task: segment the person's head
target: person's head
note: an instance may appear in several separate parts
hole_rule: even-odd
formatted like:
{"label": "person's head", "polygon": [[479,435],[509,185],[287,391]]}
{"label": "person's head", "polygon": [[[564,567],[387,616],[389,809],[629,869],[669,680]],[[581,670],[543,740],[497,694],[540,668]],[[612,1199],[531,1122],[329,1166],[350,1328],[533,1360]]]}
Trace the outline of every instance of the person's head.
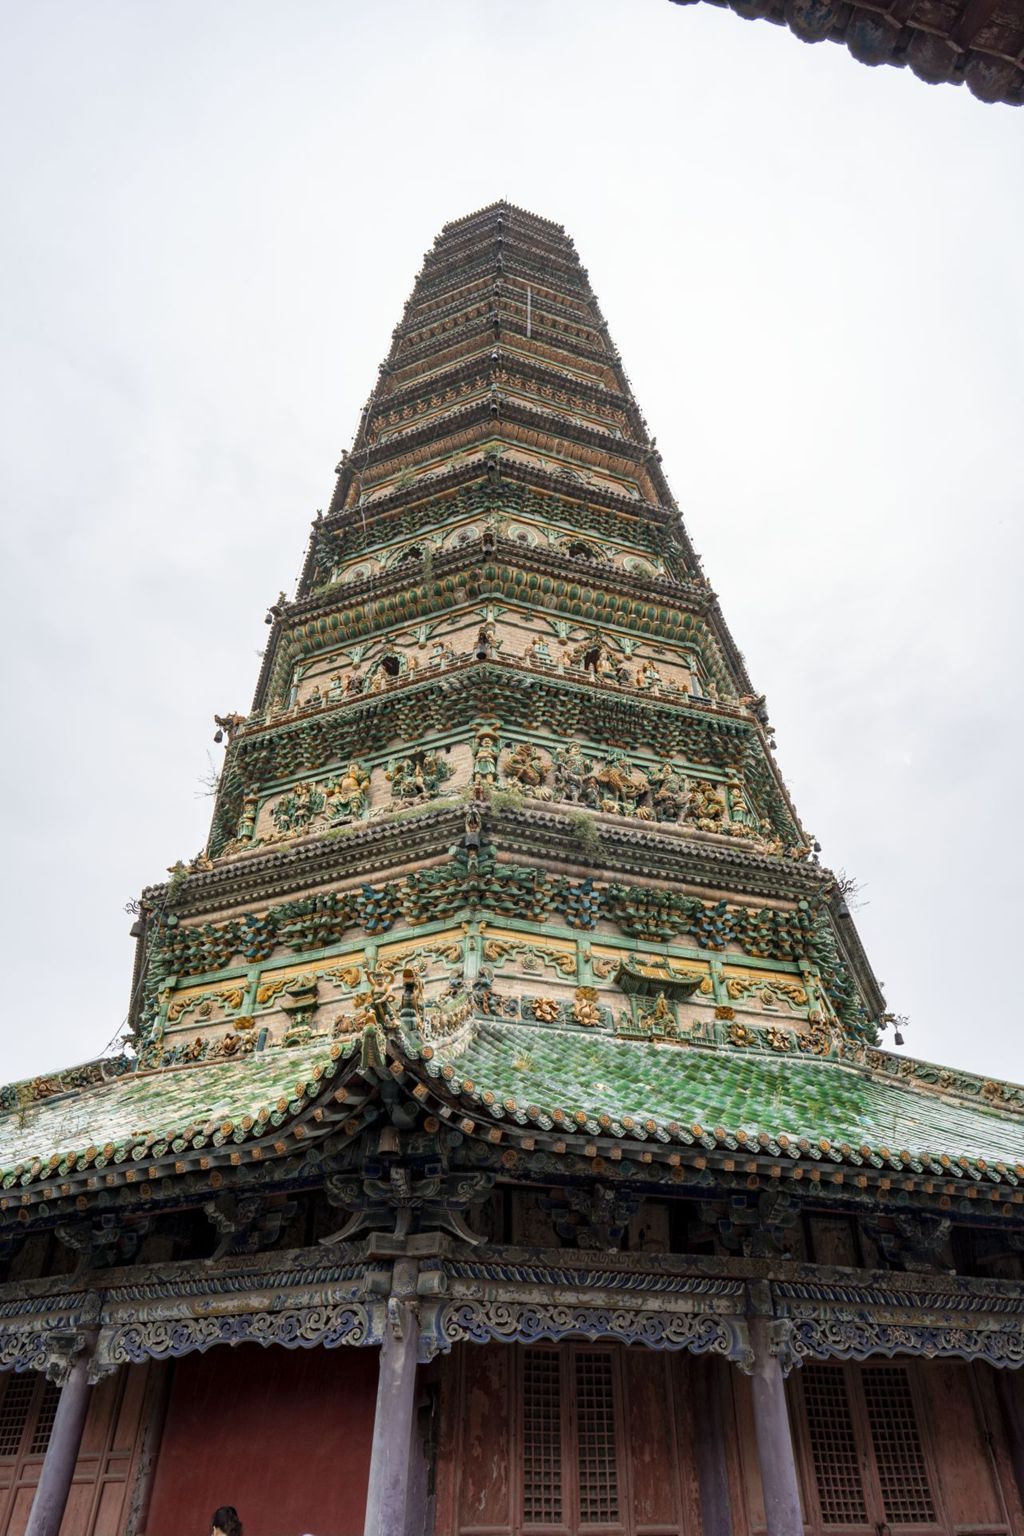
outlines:
{"label": "person's head", "polygon": [[212,1529],[211,1536],[242,1536],[242,1525],[236,1509],[232,1506],[222,1506],[215,1511],[212,1517]]}

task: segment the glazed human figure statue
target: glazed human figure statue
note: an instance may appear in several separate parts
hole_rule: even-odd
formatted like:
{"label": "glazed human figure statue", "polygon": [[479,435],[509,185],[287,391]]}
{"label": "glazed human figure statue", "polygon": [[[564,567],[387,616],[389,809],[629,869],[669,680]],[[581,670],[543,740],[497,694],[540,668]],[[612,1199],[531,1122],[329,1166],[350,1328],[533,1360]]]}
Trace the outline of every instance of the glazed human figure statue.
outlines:
{"label": "glazed human figure statue", "polygon": [[658,821],[678,821],[684,814],[688,806],[689,796],[684,776],[676,770],[670,760],[663,760],[653,772],[650,779],[655,817]]}
{"label": "glazed human figure statue", "polygon": [[455,660],[455,652],[453,646],[447,642],[436,641],[429,658],[428,663],[431,667],[440,668],[448,666]]}
{"label": "glazed human figure statue", "polygon": [[547,640],[543,636],[535,635],[526,650],[526,659],[533,665],[553,666],[553,660]]}
{"label": "glazed human figure statue", "polygon": [[635,675],[636,686],[643,690],[650,690],[661,686],[662,679],[655,665],[649,659],[645,659]]}
{"label": "glazed human figure statue", "polygon": [[493,784],[497,778],[499,738],[497,725],[486,724],[477,729],[474,755],[473,774],[475,780]]}
{"label": "glazed human figure statue", "polygon": [[650,819],[650,812],[643,798],[649,791],[650,785],[645,774],[639,770],[634,770],[627,757],[620,751],[610,755],[598,769],[594,776],[600,795],[600,809],[607,811],[620,811],[637,815],[645,819]]}
{"label": "glazed human figure statue", "polygon": [[368,794],[370,786],[370,778],[364,766],[357,761],[351,761],[337,784],[327,791],[331,807],[331,824],[362,815],[368,803]]}
{"label": "glazed human figure statue", "polygon": [[557,749],[553,758],[556,798],[577,803],[584,802],[586,795],[586,786],[592,778],[591,766],[577,742],[571,739],[564,746]]}
{"label": "glazed human figure statue", "polygon": [[391,761],[385,774],[395,797],[404,800],[424,798],[437,793],[440,787],[451,775],[451,769],[438,753],[419,749],[406,757]]}
{"label": "glazed human figure statue", "polygon": [[497,640],[495,625],[490,619],[486,619],[479,627],[477,635],[475,652],[478,660],[489,659],[495,653]]}

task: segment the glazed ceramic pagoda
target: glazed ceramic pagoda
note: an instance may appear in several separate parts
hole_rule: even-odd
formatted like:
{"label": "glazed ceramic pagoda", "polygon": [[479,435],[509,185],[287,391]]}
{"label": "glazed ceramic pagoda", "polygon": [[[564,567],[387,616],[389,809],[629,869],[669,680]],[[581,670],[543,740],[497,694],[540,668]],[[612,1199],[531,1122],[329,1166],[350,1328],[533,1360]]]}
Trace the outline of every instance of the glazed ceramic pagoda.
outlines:
{"label": "glazed ceramic pagoda", "polygon": [[309,1530],[333,1536],[695,1536],[1024,1531],[1017,1371],[1024,1358],[1024,1092],[883,1051],[884,1004],[834,876],[821,865],[776,767],[770,723],[685,531],[584,269],[562,228],[502,202],[445,227],[421,270],[325,514],[317,517],[297,596],[278,600],[252,711],[217,718],[227,744],[208,849],[141,900],[132,1023],[135,1052],[3,1090],[0,1225],[7,1274],[0,1299],[0,1536],[184,1536],[223,1502],[237,1504],[250,1536]]}

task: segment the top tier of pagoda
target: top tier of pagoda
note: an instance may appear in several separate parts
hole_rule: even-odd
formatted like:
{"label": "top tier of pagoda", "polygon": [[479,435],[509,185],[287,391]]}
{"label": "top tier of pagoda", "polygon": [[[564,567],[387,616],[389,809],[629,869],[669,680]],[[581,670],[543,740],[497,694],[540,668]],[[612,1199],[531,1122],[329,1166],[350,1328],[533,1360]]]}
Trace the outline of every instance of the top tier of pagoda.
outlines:
{"label": "top tier of pagoda", "polygon": [[665,510],[674,505],[654,448],[573,243],[558,226],[500,202],[445,227],[426,258],[361,421],[351,453],[343,458],[330,513],[358,506],[364,512],[415,482],[432,481],[496,445],[510,473],[520,466]]}

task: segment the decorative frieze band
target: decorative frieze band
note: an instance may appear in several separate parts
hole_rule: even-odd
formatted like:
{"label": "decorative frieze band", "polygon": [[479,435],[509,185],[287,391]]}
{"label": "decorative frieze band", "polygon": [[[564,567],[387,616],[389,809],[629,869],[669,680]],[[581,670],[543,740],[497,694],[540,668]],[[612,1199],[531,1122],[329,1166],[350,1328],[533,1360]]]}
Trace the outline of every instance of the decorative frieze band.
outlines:
{"label": "decorative frieze band", "polygon": [[[786,1372],[806,1359],[856,1359],[896,1355],[981,1360],[998,1367],[1024,1367],[1024,1294],[1008,1282],[976,1282],[939,1276],[866,1275],[859,1287],[848,1272],[823,1271],[813,1286],[792,1279],[756,1282],[702,1259],[687,1269],[670,1257],[648,1257],[637,1267],[624,1255],[535,1254],[496,1250],[486,1259],[458,1248],[412,1264],[420,1314],[421,1359],[447,1352],[456,1342],[554,1342],[569,1338],[602,1339],[654,1349],[719,1354],[747,1370],[752,1363],[748,1316],[769,1318],[769,1347]],[[93,1381],[122,1365],[173,1358],[219,1346],[250,1342],[287,1348],[365,1347],[382,1341],[393,1260],[345,1254],[341,1263],[325,1263],[316,1249],[284,1255],[277,1269],[267,1256],[200,1277],[187,1266],[119,1272],[111,1290],[44,1294],[41,1287],[0,1296],[0,1371],[39,1371],[60,1382],[83,1352],[89,1353]]]}
{"label": "decorative frieze band", "polygon": [[653,1348],[718,1354],[744,1364],[751,1352],[744,1319],[688,1312],[676,1313],[635,1308],[630,1309],[500,1301],[456,1301],[441,1306],[429,1323],[424,1318],[420,1338],[421,1358],[427,1359],[461,1341],[534,1343],[543,1340],[555,1342],[568,1338],[600,1339]]}
{"label": "decorative frieze band", "polygon": [[270,1312],[254,1312],[223,1316],[134,1323],[101,1332],[96,1359],[108,1367],[179,1357],[220,1345],[255,1343],[264,1346],[277,1345],[288,1349],[379,1344],[382,1337],[381,1319],[374,1316],[376,1310],[353,1302],[340,1305]]}
{"label": "decorative frieze band", "polygon": [[798,1365],[803,1358],[864,1360],[874,1356],[908,1355],[926,1358],[950,1358],[972,1361],[980,1360],[1001,1368],[1024,1366],[1024,1327],[1020,1323],[992,1327],[964,1326],[954,1321],[945,1324],[883,1321],[864,1316],[838,1316],[833,1314],[817,1318],[791,1319],[791,1345]]}

